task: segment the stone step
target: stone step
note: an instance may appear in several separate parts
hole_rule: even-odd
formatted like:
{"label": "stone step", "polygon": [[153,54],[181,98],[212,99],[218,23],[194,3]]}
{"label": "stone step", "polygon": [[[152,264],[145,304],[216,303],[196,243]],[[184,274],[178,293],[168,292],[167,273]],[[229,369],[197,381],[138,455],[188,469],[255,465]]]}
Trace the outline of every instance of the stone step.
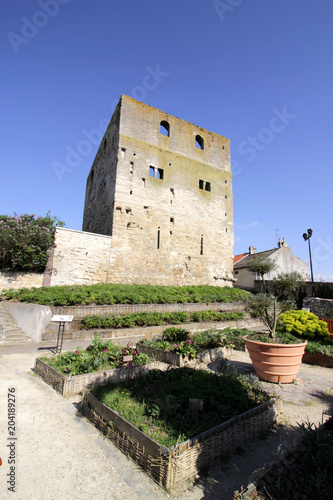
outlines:
{"label": "stone step", "polygon": [[15,321],[4,307],[0,301],[0,346],[8,345],[27,344],[31,342],[31,338],[26,335],[18,326]]}

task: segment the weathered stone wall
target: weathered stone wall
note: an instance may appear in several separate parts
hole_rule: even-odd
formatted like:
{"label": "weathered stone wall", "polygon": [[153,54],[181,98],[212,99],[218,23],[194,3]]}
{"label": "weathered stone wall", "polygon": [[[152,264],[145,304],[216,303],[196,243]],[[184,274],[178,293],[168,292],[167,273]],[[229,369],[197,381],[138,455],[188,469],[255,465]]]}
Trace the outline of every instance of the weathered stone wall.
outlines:
{"label": "weathered stone wall", "polygon": [[91,285],[97,283],[105,283],[107,279],[110,259],[111,243],[112,238],[107,236],[94,234],[63,228],[56,228],[55,245],[51,282],[51,286],[60,285],[83,284]]}
{"label": "weathered stone wall", "polygon": [[305,297],[303,301],[303,308],[310,308],[310,312],[314,313],[316,315],[320,318],[331,319],[333,312],[333,299],[323,299],[315,297]]}
{"label": "weathered stone wall", "polygon": [[[177,285],[204,284],[219,285],[232,284],[233,250],[233,208],[229,140],[125,96],[122,96],[97,154],[87,181],[87,191],[84,214],[83,229],[98,233],[112,235],[112,251],[108,281],[123,283],[146,283],[162,285]],[[164,120],[169,129],[169,136],[160,133],[160,124]],[[203,142],[202,149],[195,146],[197,137]],[[103,194],[99,196],[92,194],[97,193],[102,185]],[[116,159],[114,149],[117,145],[118,149]],[[116,129],[119,124],[119,135]]]}
{"label": "weathered stone wall", "polygon": [[6,272],[2,271],[0,274],[0,290],[7,289],[15,289],[37,287],[41,287],[43,283],[43,273]]}

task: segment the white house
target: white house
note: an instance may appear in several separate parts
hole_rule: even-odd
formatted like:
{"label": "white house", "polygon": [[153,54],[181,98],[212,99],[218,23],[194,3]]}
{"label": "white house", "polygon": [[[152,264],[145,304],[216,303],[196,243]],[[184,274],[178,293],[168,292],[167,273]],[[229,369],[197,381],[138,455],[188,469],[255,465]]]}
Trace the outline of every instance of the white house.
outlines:
{"label": "white house", "polygon": [[259,252],[252,246],[248,247],[250,252],[234,256],[234,269],[233,273],[235,281],[235,286],[244,289],[250,290],[255,288],[255,280],[259,280],[262,278],[258,275],[255,275],[248,270],[247,265],[255,256],[267,258],[276,264],[275,269],[269,273],[266,274],[264,278],[268,281],[282,273],[287,273],[295,271],[299,272],[305,279],[307,276],[307,264],[297,257],[292,254],[291,249],[287,244],[284,239],[278,241],[278,247],[270,250]]}

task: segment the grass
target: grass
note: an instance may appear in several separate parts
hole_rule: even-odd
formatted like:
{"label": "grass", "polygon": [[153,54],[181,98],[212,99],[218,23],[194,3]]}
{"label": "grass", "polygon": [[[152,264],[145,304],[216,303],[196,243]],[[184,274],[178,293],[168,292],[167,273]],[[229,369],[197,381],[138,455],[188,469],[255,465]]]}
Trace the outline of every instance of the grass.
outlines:
{"label": "grass", "polygon": [[51,306],[64,306],[87,305],[139,304],[156,303],[160,304],[169,303],[212,303],[217,302],[228,303],[241,300],[248,296],[247,292],[238,289],[227,287],[217,287],[205,285],[199,286],[182,286],[178,287],[164,286],[138,285],[106,284],[97,284],[89,286],[84,285],[31,288],[25,288],[18,290],[4,290],[1,297],[6,300],[13,300]]}
{"label": "grass", "polygon": [[[202,370],[195,370],[188,368],[181,368],[166,371],[152,370],[147,375],[119,384],[110,383],[106,386],[93,388],[92,393],[105,404],[154,440],[165,446],[170,447],[197,435],[219,424],[268,400],[269,395],[250,383],[246,377],[232,373],[217,374]],[[201,399],[203,403],[203,410],[196,412],[190,408],[189,399]]]}

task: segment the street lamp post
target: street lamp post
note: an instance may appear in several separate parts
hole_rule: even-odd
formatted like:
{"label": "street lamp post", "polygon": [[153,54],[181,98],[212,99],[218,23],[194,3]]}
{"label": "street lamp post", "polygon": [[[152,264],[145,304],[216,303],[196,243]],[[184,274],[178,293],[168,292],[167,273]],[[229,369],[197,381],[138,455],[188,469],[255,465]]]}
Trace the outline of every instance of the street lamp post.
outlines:
{"label": "street lamp post", "polygon": [[310,237],[311,237],[313,232],[312,229],[308,229],[307,232],[308,233],[303,233],[303,237],[305,241],[308,241],[309,248],[310,264],[311,273],[312,287],[312,296],[315,297],[315,291],[313,275],[312,261],[311,252],[310,241]]}

